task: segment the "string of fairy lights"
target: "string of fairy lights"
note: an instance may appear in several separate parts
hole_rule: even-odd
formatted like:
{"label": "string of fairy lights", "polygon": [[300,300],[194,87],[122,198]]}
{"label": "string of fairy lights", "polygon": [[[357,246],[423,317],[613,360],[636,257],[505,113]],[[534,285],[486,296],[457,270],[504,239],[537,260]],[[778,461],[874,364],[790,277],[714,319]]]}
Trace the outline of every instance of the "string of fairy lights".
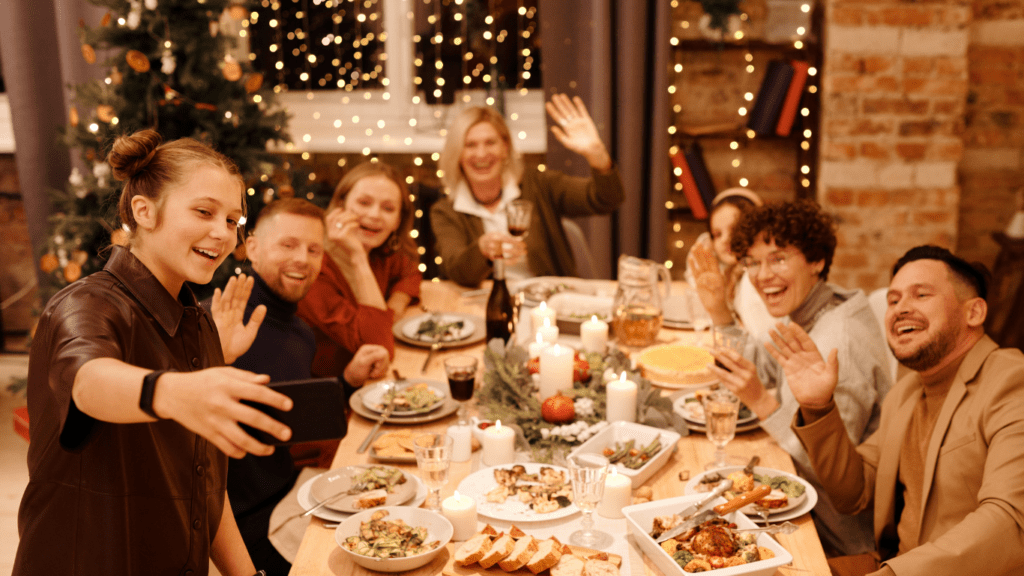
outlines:
{"label": "string of fairy lights", "polygon": [[[743,57],[746,82],[743,88],[743,103],[737,109],[737,124],[744,127],[731,137],[728,146],[732,154],[729,164],[733,170],[727,177],[731,185],[746,187],[751,185],[749,174],[744,169],[743,152],[757,136],[754,130],[746,128],[746,118],[754,103],[756,87],[754,83],[755,73],[762,64],[755,61],[755,55],[743,29],[731,30],[732,26],[722,41],[732,43],[745,43]],[[686,18],[673,25],[678,27],[670,36],[669,40],[675,60],[671,68],[672,75],[667,90],[671,97],[683,88],[684,72],[683,53],[677,49],[683,42],[683,36],[695,24]],[[813,168],[807,158],[812,147],[813,130],[805,126],[799,133],[798,169],[800,173],[798,181],[800,188],[807,192],[812,185],[811,176]],[[806,47],[810,12],[813,0],[800,4],[801,13],[807,15],[807,25],[797,25],[790,37],[793,49],[802,50]],[[673,121],[667,130],[671,138],[681,137],[684,130],[680,122],[683,117],[683,106],[677,101],[672,105]],[[808,76],[805,90],[813,95],[817,93],[817,69],[811,65],[808,70]],[[676,192],[682,192],[683,186],[678,177],[682,175],[681,167],[674,167],[672,172],[675,177],[673,187]],[[798,112],[805,119],[810,116],[812,110],[803,104]],[[679,234],[683,227],[679,220],[672,223],[672,231]],[[742,11],[738,16],[739,22],[748,23],[750,16]],[[664,205],[670,211],[676,208],[676,202],[670,198]],[[674,143],[669,150],[670,156],[680,152],[680,146]],[[681,249],[686,245],[683,240],[677,239],[673,243],[674,248]],[[671,8],[675,10],[680,6],[680,0],[669,0]],[[672,269],[673,261],[668,260],[665,265]]]}

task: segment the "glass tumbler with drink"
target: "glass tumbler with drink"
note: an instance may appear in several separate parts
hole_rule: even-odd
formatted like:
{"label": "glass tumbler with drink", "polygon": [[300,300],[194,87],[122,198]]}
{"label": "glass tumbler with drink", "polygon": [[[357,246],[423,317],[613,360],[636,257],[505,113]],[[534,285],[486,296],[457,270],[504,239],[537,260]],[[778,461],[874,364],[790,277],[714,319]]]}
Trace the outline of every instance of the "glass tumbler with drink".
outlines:
{"label": "glass tumbler with drink", "polygon": [[726,457],[725,447],[735,436],[740,400],[728,390],[721,388],[709,392],[702,397],[705,419],[706,433],[708,438],[716,447],[713,461],[706,465],[705,469],[712,469],[721,468],[728,465]]}
{"label": "glass tumbler with drink", "polygon": [[[719,349],[731,349],[741,356],[744,354],[748,336],[746,330],[734,325],[716,325],[712,327],[712,340],[714,348]],[[725,366],[716,359],[714,364],[723,369],[728,370]]]}
{"label": "glass tumbler with drink", "polygon": [[427,508],[435,512],[441,512],[440,489],[447,485],[452,454],[453,439],[446,434],[432,433],[424,433],[414,437],[413,444],[417,465],[422,480],[428,489],[428,495],[426,501]]}
{"label": "glass tumbler with drink", "polygon": [[531,201],[522,199],[515,199],[506,206],[506,214],[508,230],[510,235],[525,241],[529,228],[532,215],[533,204]]}
{"label": "glass tumbler with drink", "polygon": [[465,355],[457,355],[445,359],[444,364],[449,384],[449,388],[452,398],[459,402],[458,417],[458,426],[468,425],[466,403],[472,399],[478,362],[476,357]]}
{"label": "glass tumbler with drink", "polygon": [[594,529],[593,513],[603,497],[606,476],[609,465],[607,459],[595,454],[587,454],[568,458],[570,480],[573,488],[574,503],[582,512],[582,528],[570,534],[569,540],[571,544],[593,549],[602,549],[611,545],[613,540],[611,535],[602,531]]}

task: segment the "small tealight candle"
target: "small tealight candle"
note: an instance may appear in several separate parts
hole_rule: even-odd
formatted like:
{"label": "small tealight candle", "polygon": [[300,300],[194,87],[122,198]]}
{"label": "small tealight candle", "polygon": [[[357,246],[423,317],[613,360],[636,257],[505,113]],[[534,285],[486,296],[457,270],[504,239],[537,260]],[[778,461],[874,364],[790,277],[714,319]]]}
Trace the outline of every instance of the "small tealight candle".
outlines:
{"label": "small tealight candle", "polygon": [[618,380],[610,381],[606,387],[607,421],[612,422],[619,421],[634,422],[636,417],[637,385],[626,378],[625,370]]}
{"label": "small tealight candle", "polygon": [[548,344],[544,340],[542,334],[537,333],[535,342],[531,342],[528,347],[529,358],[539,358],[542,351]]}
{"label": "small tealight candle", "polygon": [[536,332],[540,327],[544,326],[544,320],[548,318],[553,326],[556,322],[557,318],[557,312],[553,309],[547,306],[546,301],[542,301],[538,306],[531,311],[531,320],[533,328]]}
{"label": "small tealight candle", "polygon": [[536,332],[538,337],[540,337],[546,344],[553,344],[557,341],[559,334],[559,329],[555,324],[554,326],[549,318],[545,318],[543,325],[537,328]]}
{"label": "small tealight candle", "polygon": [[572,388],[573,382],[573,368],[575,351],[571,348],[555,344],[541,351],[539,366],[539,393],[541,401],[557,394],[559,390]]}
{"label": "small tealight candle", "polygon": [[593,315],[590,320],[583,322],[580,327],[580,336],[582,347],[585,351],[593,353],[604,354],[607,346],[609,327],[607,323],[598,319],[596,315]]}
{"label": "small tealight candle", "polygon": [[475,499],[455,491],[454,495],[442,501],[442,513],[452,524],[454,531],[452,539],[456,541],[464,541],[470,539],[477,532],[477,507]]}
{"label": "small tealight candle", "polygon": [[483,463],[488,466],[493,466],[513,463],[515,459],[515,433],[511,428],[501,425],[501,421],[497,420],[494,426],[491,426],[484,430],[483,454],[482,455]]}
{"label": "small tealight candle", "polygon": [[632,482],[630,478],[622,474],[618,474],[615,466],[609,466],[609,470],[606,476],[603,496],[597,508],[597,513],[606,518],[615,519],[624,518],[622,509],[632,503]]}

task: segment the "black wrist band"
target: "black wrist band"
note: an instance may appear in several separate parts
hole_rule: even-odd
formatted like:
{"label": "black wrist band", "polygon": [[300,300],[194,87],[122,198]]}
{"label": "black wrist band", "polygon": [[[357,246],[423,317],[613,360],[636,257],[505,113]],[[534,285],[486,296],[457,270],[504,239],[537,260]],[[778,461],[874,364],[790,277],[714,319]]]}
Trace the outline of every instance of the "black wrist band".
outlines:
{"label": "black wrist band", "polygon": [[266,576],[266,572],[263,570],[259,570],[252,576]]}
{"label": "black wrist band", "polygon": [[153,408],[153,401],[157,379],[163,374],[169,371],[163,370],[151,372],[144,377],[141,389],[139,404],[139,408],[148,415],[156,419],[161,419],[155,412]]}

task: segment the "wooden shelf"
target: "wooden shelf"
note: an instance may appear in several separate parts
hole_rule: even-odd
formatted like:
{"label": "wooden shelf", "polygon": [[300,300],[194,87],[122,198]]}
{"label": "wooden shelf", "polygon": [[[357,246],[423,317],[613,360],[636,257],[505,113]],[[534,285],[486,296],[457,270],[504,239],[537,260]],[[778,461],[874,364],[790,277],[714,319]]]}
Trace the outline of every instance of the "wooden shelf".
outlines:
{"label": "wooden shelf", "polygon": [[680,39],[678,44],[672,47],[677,50],[683,49],[693,51],[743,50],[774,50],[802,54],[809,50],[816,50],[818,42],[817,38],[811,37],[806,37],[800,40],[805,44],[802,48],[796,48],[792,42],[784,43],[769,42],[757,39],[719,42],[719,41],[700,39]]}

